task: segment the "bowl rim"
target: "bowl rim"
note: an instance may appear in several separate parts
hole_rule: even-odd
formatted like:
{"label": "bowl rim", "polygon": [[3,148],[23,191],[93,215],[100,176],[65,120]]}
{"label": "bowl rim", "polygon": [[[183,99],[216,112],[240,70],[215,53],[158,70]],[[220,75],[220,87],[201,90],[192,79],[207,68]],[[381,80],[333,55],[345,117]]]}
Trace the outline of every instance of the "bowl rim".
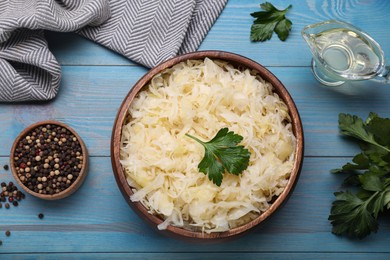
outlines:
{"label": "bowl rim", "polygon": [[[10,153],[10,166],[12,174],[14,178],[21,187],[28,193],[36,197],[46,200],[56,200],[64,198],[69,196],[75,192],[81,186],[85,179],[87,175],[88,169],[88,151],[85,144],[82,139],[74,129],[64,123],[54,120],[44,120],[32,124],[23,129],[20,133],[15,139],[12,146]],[[57,125],[65,128],[69,130],[77,139],[81,147],[83,155],[83,163],[79,175],[75,181],[69,187],[62,191],[58,193],[52,194],[42,194],[32,191],[28,187],[24,185],[17,174],[15,165],[14,154],[16,147],[23,137],[32,130],[43,125]]]}
{"label": "bowl rim", "polygon": [[[126,96],[120,106],[113,125],[111,140],[111,161],[114,175],[119,188],[126,201],[136,213],[156,230],[172,237],[192,240],[207,240],[207,241],[228,239],[245,233],[266,220],[286,202],[292,193],[297,182],[300,174],[303,162],[304,146],[304,136],[302,124],[300,116],[294,101],[282,82],[266,68],[258,63],[246,57],[230,52],[211,50],[193,52],[177,56],[161,63],[147,72],[135,83]],[[279,196],[275,200],[267,210],[251,221],[241,226],[222,232],[209,233],[187,230],[183,228],[170,225],[164,230],[158,230],[157,225],[163,222],[160,218],[149,213],[147,209],[139,202],[131,202],[130,197],[133,193],[132,188],[128,185],[122,165],[120,163],[120,143],[123,123],[126,119],[128,109],[131,103],[137,94],[155,75],[172,66],[180,62],[188,60],[200,60],[206,57],[215,60],[223,60],[235,65],[240,66],[257,71],[264,80],[272,84],[274,93],[275,91],[288,107],[292,123],[293,132],[296,138],[296,145],[294,163],[287,185]]]}

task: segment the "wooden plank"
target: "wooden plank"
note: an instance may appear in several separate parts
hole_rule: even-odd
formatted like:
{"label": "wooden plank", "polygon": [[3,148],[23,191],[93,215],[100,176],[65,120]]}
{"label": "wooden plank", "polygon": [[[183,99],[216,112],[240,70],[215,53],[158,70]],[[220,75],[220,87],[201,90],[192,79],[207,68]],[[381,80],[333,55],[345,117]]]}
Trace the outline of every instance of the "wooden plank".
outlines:
{"label": "wooden plank", "polygon": [[[85,142],[92,156],[109,156],[110,141],[112,126],[118,109],[125,96],[134,84],[147,70],[137,66],[64,66],[63,71],[63,79],[58,97],[53,102],[20,104],[0,104],[0,130],[3,144],[0,148],[0,155],[8,157],[14,138],[27,126],[35,122],[48,119],[55,119],[68,124],[78,132]],[[309,68],[281,68],[273,67],[269,70],[279,77],[291,94],[300,112],[306,137],[305,150],[306,156],[353,156],[358,150],[356,145],[350,142],[342,140],[338,132],[338,116],[339,112],[356,114],[362,117],[366,118],[369,112],[373,111],[384,117],[390,117],[390,90],[388,86],[372,82],[356,83],[352,86],[347,86],[335,88],[324,87],[315,81]]]}
{"label": "wooden plank", "polygon": [[[210,244],[206,245],[190,244],[164,237],[150,229],[129,207],[120,193],[115,182],[108,157],[91,157],[89,174],[84,184],[74,195],[59,201],[44,201],[29,196],[16,207],[1,209],[0,238],[4,242],[0,249],[0,253],[24,253],[71,252],[76,253],[91,252],[154,253],[193,252],[227,252],[262,253],[277,252],[281,253],[330,252],[355,253],[362,252],[390,253],[390,223],[386,217],[381,219],[379,232],[362,241],[352,240],[331,234],[331,224],[327,221],[334,191],[338,191],[343,177],[334,175],[328,171],[346,162],[349,158],[306,158],[300,178],[295,190],[290,199],[277,213],[263,225],[240,239],[220,244]],[[0,171],[0,181],[12,181],[10,172]],[[4,235],[5,230],[10,230],[12,234],[9,238]],[[0,165],[5,163],[6,158],[0,156]],[[42,212],[45,216],[42,220],[36,216]]]}
{"label": "wooden plank", "polygon": [[[229,0],[226,7],[209,32],[198,50],[222,50],[237,53],[248,57],[268,66],[309,66],[311,55],[308,47],[301,36],[301,31],[304,26],[314,23],[332,19],[350,22],[368,32],[382,47],[388,61],[390,57],[390,32],[383,29],[384,21],[387,21],[390,10],[390,1],[345,1],[341,0],[323,1],[295,1],[274,3],[277,8],[284,9],[290,2],[293,6],[286,16],[294,23],[289,38],[283,43],[274,35],[270,41],[260,43],[253,43],[249,41],[250,29],[253,19],[249,14],[260,10],[260,2],[256,0]],[[47,32],[49,43],[54,54],[61,64],[68,65],[132,65],[135,64],[115,53],[72,33],[67,34]],[[365,20],[361,17],[371,17]]]}
{"label": "wooden plank", "polygon": [[[140,253],[66,253],[68,254],[59,253],[45,254],[44,256],[40,254],[28,254],[29,258],[34,259],[38,258],[47,260],[51,259],[55,260],[64,259],[81,259],[85,260],[114,259],[170,259],[174,260],[195,259],[200,259],[204,260],[211,259],[224,259],[228,260],[243,259],[249,260],[268,259],[270,260],[275,259],[295,259],[306,260],[304,259],[313,260],[318,259],[322,260],[327,259],[345,259],[366,260],[368,256],[362,253],[297,253],[293,252],[285,253],[261,253],[231,252],[227,253],[219,252],[197,253],[191,252],[161,253],[162,252],[155,253],[144,252]],[[3,260],[12,259],[25,259],[27,254],[6,254],[1,256]],[[388,260],[390,256],[388,253],[376,253],[371,256],[378,260]]]}

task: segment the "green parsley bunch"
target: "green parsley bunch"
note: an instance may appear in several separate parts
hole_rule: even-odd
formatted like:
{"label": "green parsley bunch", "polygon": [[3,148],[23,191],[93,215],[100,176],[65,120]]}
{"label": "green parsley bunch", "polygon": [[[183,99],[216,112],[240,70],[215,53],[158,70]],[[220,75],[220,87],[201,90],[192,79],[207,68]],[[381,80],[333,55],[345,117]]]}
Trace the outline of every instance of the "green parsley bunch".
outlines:
{"label": "green parsley bunch", "polygon": [[361,239],[378,230],[378,224],[377,220],[380,213],[386,210],[390,209],[390,118],[380,118],[376,113],[370,113],[366,121],[354,115],[344,114],[339,114],[339,127],[342,134],[352,137],[358,140],[362,151],[354,157],[351,163],[347,163],[340,169],[333,170],[334,173],[348,173],[349,175],[344,181],[343,185],[350,185],[357,187],[357,192],[345,191],[335,192],[336,199],[332,205],[329,219],[333,226],[332,233],[340,235],[341,234]]}

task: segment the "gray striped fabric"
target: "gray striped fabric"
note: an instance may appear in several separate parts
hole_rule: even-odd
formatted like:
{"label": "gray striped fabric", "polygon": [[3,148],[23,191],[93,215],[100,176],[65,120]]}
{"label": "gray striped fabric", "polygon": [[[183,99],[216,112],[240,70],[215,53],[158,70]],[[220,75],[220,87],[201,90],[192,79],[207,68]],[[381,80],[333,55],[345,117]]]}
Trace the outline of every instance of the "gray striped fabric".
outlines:
{"label": "gray striped fabric", "polygon": [[51,52],[44,37],[44,30],[68,32],[74,31],[146,67],[152,67],[165,60],[180,54],[195,51],[198,47],[226,4],[227,0],[96,0],[0,0],[0,102],[51,100],[56,96],[60,84],[61,74],[61,67]]}

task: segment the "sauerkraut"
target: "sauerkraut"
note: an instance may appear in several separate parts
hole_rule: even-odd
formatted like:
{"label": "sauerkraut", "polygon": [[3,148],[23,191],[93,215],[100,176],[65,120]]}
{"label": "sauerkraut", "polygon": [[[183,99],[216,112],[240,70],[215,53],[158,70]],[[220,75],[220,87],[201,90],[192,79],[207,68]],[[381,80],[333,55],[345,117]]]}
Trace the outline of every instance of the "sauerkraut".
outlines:
{"label": "sauerkraut", "polygon": [[[134,192],[130,200],[140,202],[153,214],[160,216],[164,221],[158,228],[165,229],[169,224],[192,230],[207,232],[222,232],[247,223],[269,208],[274,198],[281,194],[287,183],[293,166],[296,143],[287,106],[273,90],[273,86],[249,70],[239,70],[225,62],[206,58],[202,60],[191,60],[183,62],[163,71],[152,79],[146,89],[137,95],[128,111],[129,119],[123,127],[121,141],[121,162],[126,174],[128,182]],[[249,167],[239,175],[225,174],[220,188],[212,183],[205,174],[199,172],[197,166],[204,156],[204,149],[200,144],[184,135],[188,133],[206,141],[210,140],[220,129],[226,127],[245,138],[240,144],[245,146],[251,153]]]}

